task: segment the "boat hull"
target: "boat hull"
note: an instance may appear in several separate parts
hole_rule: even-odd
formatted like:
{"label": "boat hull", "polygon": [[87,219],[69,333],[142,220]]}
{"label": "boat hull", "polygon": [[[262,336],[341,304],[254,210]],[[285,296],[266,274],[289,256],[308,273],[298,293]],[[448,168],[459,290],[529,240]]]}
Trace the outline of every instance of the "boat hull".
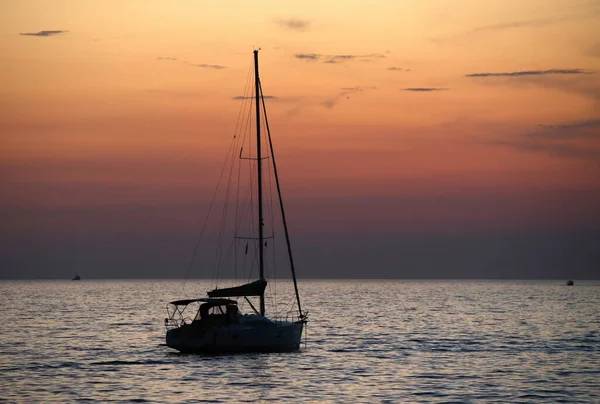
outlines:
{"label": "boat hull", "polygon": [[242,322],[238,324],[231,324],[220,326],[206,327],[187,325],[169,330],[166,335],[166,345],[183,353],[230,353],[253,352],[288,352],[300,349],[304,321],[295,322],[275,321],[267,320],[249,324]]}

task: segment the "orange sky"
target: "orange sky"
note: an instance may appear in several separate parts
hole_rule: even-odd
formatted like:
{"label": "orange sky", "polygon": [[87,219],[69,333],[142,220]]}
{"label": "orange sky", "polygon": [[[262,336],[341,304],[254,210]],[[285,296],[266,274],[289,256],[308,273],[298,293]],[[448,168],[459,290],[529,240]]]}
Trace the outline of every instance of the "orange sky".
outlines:
{"label": "orange sky", "polygon": [[[212,189],[241,104],[231,98],[242,95],[254,47],[261,47],[261,74],[264,93],[278,98],[266,100],[288,198],[297,202],[299,217],[311,217],[300,201],[315,200],[323,219],[338,214],[367,228],[372,217],[400,215],[392,207],[406,198],[417,198],[412,213],[408,204],[402,214],[427,222],[431,229],[444,232],[453,218],[480,217],[490,229],[506,226],[576,226],[600,222],[600,154],[600,44],[597,33],[600,22],[600,2],[583,0],[479,1],[291,1],[46,1],[14,0],[0,3],[0,136],[1,210],[18,230],[30,225],[25,213],[19,216],[14,209],[117,207],[127,203],[171,207],[204,201],[203,192]],[[547,200],[538,210],[536,202],[547,195],[568,195],[568,202]],[[429,199],[449,200],[449,210],[421,202]],[[338,211],[336,197],[360,200]],[[313,217],[316,232],[321,218]]]}

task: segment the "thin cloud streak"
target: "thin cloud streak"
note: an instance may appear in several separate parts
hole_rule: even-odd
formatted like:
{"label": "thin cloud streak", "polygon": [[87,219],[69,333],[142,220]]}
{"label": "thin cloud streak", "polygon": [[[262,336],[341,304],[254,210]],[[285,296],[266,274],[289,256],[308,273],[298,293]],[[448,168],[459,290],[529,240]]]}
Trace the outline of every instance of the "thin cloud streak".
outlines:
{"label": "thin cloud streak", "polygon": [[193,67],[195,67],[207,69],[213,69],[218,70],[227,68],[226,67],[226,66],[215,64],[205,64],[207,63],[197,64],[191,63],[187,61],[180,61],[178,58],[174,57],[157,57],[156,60],[165,61],[170,61],[179,62],[186,65]]}
{"label": "thin cloud streak", "polygon": [[566,157],[570,158],[594,160],[600,162],[600,150],[596,150],[583,148],[564,143],[540,143],[524,140],[503,140],[493,139],[491,140],[479,141],[479,143],[495,146],[504,146],[523,151],[547,153],[560,157]]}
{"label": "thin cloud streak", "polygon": [[322,55],[317,54],[313,53],[302,53],[300,54],[294,54],[295,58],[299,59],[310,60],[318,60]]}
{"label": "thin cloud streak", "polygon": [[464,76],[476,80],[479,84],[494,85],[505,85],[519,88],[536,87],[551,89],[575,94],[592,100],[596,103],[600,103],[600,88],[595,70],[579,69],[561,69],[533,70],[510,72],[488,73],[473,73]]}
{"label": "thin cloud streak", "polygon": [[502,31],[512,29],[536,27],[542,27],[570,21],[592,18],[596,18],[600,9],[597,1],[593,0],[588,2],[583,2],[579,4],[570,4],[569,9],[565,9],[561,16],[557,17],[540,18],[534,19],[507,22],[487,25],[474,28],[465,32],[464,35],[470,35],[485,32]]}
{"label": "thin cloud streak", "polygon": [[356,60],[365,62],[366,61],[370,61],[374,59],[383,59],[387,57],[385,55],[376,53],[360,55],[346,54],[330,55],[314,53],[298,53],[293,56],[297,59],[309,61],[320,61],[323,63],[332,64],[336,64]]}
{"label": "thin cloud streak", "polygon": [[527,134],[526,136],[532,138],[555,140],[563,140],[585,138],[596,138],[600,139],[600,119],[591,119],[567,124],[555,125],[546,125],[542,124],[538,125],[543,130]]}
{"label": "thin cloud streak", "polygon": [[488,73],[490,72],[480,73],[474,73],[466,74],[465,77],[477,78],[480,77],[516,77],[529,76],[552,75],[567,75],[590,74],[595,74],[595,72],[591,70],[583,69],[559,69],[537,70],[530,70],[510,72]]}
{"label": "thin cloud streak", "polygon": [[276,23],[281,27],[290,30],[303,32],[302,31],[307,31],[311,23],[307,20],[303,20],[295,18],[290,18],[288,19],[284,19],[276,20]]}
{"label": "thin cloud streak", "polygon": [[38,32],[19,33],[19,35],[24,36],[48,37],[68,32],[69,31],[64,30],[43,30]]}
{"label": "thin cloud streak", "polygon": [[597,18],[600,9],[597,8],[598,3],[590,1],[589,6],[584,5],[576,12],[569,14],[566,11],[561,17],[552,17],[535,19],[511,21],[500,23],[485,25],[477,27],[457,33],[453,35],[443,37],[431,38],[430,40],[439,45],[458,43],[465,41],[469,41],[480,38],[486,34],[490,34],[507,30],[526,28],[535,28],[544,27],[571,21],[582,20],[592,18]]}
{"label": "thin cloud streak", "polygon": [[443,91],[448,90],[448,88],[440,88],[420,87],[413,87],[411,88],[406,88],[402,89],[402,91],[419,92],[424,92]]}
{"label": "thin cloud streak", "polygon": [[[600,162],[600,146],[597,142],[600,138],[600,118],[596,118],[556,125],[538,124],[540,130],[527,133],[522,133],[518,135],[503,139],[480,139],[474,140],[478,143],[486,145],[508,147],[521,151],[539,153],[544,153],[560,157],[576,159],[590,160]],[[585,146],[575,141],[586,138],[588,141]]]}
{"label": "thin cloud streak", "polygon": [[512,29],[532,27],[540,27],[554,24],[568,19],[566,18],[550,18],[548,19],[527,20],[521,21],[517,21],[480,26],[448,36],[430,38],[431,41],[439,45],[449,45],[456,44],[480,38],[483,34]]}
{"label": "thin cloud streak", "polygon": [[361,92],[365,90],[373,90],[378,88],[374,86],[357,86],[353,87],[345,87],[340,89],[346,92]]}
{"label": "thin cloud streak", "polygon": [[331,109],[337,105],[339,101],[343,98],[350,99],[350,94],[355,93],[362,92],[366,90],[374,90],[378,88],[374,86],[356,86],[354,87],[347,87],[341,88],[342,91],[333,98],[327,100],[321,103],[321,105],[329,109]]}
{"label": "thin cloud streak", "polygon": [[600,58],[600,42],[598,42],[588,47],[587,52],[586,50],[586,55],[595,58]]}
{"label": "thin cloud streak", "polygon": [[559,18],[533,19],[531,20],[514,21],[505,23],[493,24],[484,26],[476,27],[466,32],[469,34],[473,34],[490,31],[500,31],[508,29],[520,28],[535,27],[540,27],[554,24],[569,20],[574,17],[561,17]]}
{"label": "thin cloud streak", "polygon": [[[231,98],[234,100],[240,100],[255,99],[255,97],[253,96],[236,96]],[[279,98],[276,96],[266,95],[261,98],[268,99],[276,100]]]}
{"label": "thin cloud streak", "polygon": [[193,67],[212,69],[218,69],[216,70],[224,69],[227,67],[222,65],[208,64],[188,64]]}

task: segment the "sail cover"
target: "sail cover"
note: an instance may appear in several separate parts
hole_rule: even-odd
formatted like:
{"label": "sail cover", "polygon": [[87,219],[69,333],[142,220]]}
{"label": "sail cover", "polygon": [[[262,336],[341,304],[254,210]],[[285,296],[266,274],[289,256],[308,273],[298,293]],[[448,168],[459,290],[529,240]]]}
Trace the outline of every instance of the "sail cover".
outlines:
{"label": "sail cover", "polygon": [[258,280],[253,282],[246,284],[234,287],[219,289],[215,289],[208,292],[208,296],[212,298],[215,297],[231,297],[254,296],[263,296],[267,284],[267,280]]}

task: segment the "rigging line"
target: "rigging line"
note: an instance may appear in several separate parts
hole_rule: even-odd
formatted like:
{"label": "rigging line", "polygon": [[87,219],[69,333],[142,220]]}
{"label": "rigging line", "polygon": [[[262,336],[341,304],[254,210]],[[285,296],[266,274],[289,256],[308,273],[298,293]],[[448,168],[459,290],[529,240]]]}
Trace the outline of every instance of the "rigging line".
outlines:
{"label": "rigging line", "polygon": [[[273,188],[272,179],[273,168],[271,159],[268,159],[267,164],[267,171],[270,175],[267,175],[268,189],[267,187],[268,195],[268,202],[271,224],[271,232],[273,236],[271,254],[273,268],[272,266],[273,278],[277,278],[276,242],[275,237],[275,205],[273,202]],[[263,103],[263,115],[264,117],[263,122],[265,138],[265,144],[267,144],[268,138],[268,132],[266,112],[266,109]],[[275,302],[277,299],[277,282],[273,282],[272,287]],[[262,96],[262,87],[260,90]]]}
{"label": "rigging line", "polygon": [[[244,218],[247,214],[247,210],[253,205],[254,197],[254,188],[252,185],[255,175],[256,170],[252,167],[256,162],[252,159],[248,159],[248,166],[250,174],[248,178],[248,192],[246,197],[242,198],[244,200],[250,199],[250,203],[245,206],[239,217],[239,225],[237,226],[236,233],[239,231],[244,223]],[[242,131],[243,135],[242,144],[248,139],[248,150],[252,151],[252,137],[247,135],[251,132],[252,116],[252,111],[254,104],[254,97],[246,97],[246,96],[251,90],[254,94],[254,85],[252,89],[245,93],[245,96],[249,102],[246,105],[248,109],[244,116],[244,127]],[[255,228],[254,221],[254,215],[250,215],[249,226],[251,227],[248,229],[251,233],[253,228]],[[245,257],[246,264],[242,265],[244,269],[247,264],[247,257]],[[240,161],[240,168],[242,163]]]}
{"label": "rigging line", "polygon": [[[252,67],[250,63],[247,75],[244,92],[244,96],[239,110],[233,137],[234,139],[232,143],[233,150],[237,150],[237,148],[240,142],[239,135],[241,128],[241,122],[243,122],[244,112],[244,104],[247,104],[247,100],[246,95],[251,87]],[[213,273],[212,277],[218,283],[218,275],[219,259],[216,264],[213,268]],[[226,212],[225,210],[227,205],[228,199],[227,195],[231,185],[231,170],[230,172],[229,179],[227,189],[227,193],[225,199],[225,206],[223,215],[225,216]],[[232,154],[231,161],[231,168],[233,168],[235,161]],[[217,247],[219,248],[223,242],[218,241]],[[228,158],[225,163],[224,168],[227,166],[229,160]],[[219,234],[221,235],[223,231],[222,225]],[[223,175],[224,169],[222,173]]]}
{"label": "rigging line", "polygon": [[180,297],[183,295],[185,288],[186,281],[189,279],[190,272],[198,252],[199,246],[206,228],[207,222],[215,202],[224,172],[230,155],[233,149],[234,142],[232,141],[227,152],[223,166],[222,166],[218,181],[209,204],[209,207],[202,226],[194,248],[191,259],[188,265],[181,292]]}
{"label": "rigging line", "polygon": [[247,203],[250,195],[250,186],[254,180],[255,170],[252,171],[248,180],[249,186],[245,196],[241,197],[242,204],[243,206],[239,214],[239,218],[237,222],[235,230],[235,234],[240,234],[241,228],[244,223],[244,219],[248,213],[250,209],[249,203]]}
{"label": "rigging line", "polygon": [[[253,60],[249,67],[246,88],[244,92],[244,104],[247,109],[244,111],[243,120],[242,138],[240,142],[241,145],[239,158],[237,159],[238,175],[236,197],[236,210],[235,231],[234,235],[238,234],[243,224],[245,213],[245,206],[244,204],[241,213],[239,208],[240,204],[241,175],[242,169],[242,155],[244,143],[250,131],[251,118],[252,102],[253,98],[249,96],[252,90],[251,79],[253,64]],[[234,253],[234,277],[236,280],[238,276],[237,273],[238,266],[237,259],[237,249]],[[247,195],[241,198],[245,201]],[[245,255],[243,263],[247,258]]]}
{"label": "rigging line", "polygon": [[[187,268],[180,296],[184,293],[186,281],[189,279],[190,272],[198,252],[199,246],[205,231],[207,222],[215,202],[223,175],[229,158],[229,154],[234,150],[235,141],[233,139],[237,139],[237,132],[239,127],[239,123],[242,113],[242,108],[240,108],[232,141],[228,150],[214,191],[212,196],[211,201],[200,232],[193,250],[192,256]],[[246,81],[245,92],[247,92],[251,82],[253,62],[249,66]]]}
{"label": "rigging line", "polygon": [[229,179],[227,188],[224,197],[224,202],[220,226],[217,240],[216,259],[216,264],[214,268],[214,278],[217,282],[217,286],[220,279],[219,272],[222,267],[223,263],[224,239],[226,233],[227,225],[229,221],[229,217],[228,213],[230,208],[230,202],[231,186],[233,174],[233,166],[232,164],[229,174]]}
{"label": "rigging line", "polygon": [[[217,252],[218,250],[218,257],[216,271],[219,272],[224,264],[223,258],[226,257],[231,256],[231,251],[234,250],[234,260],[237,259],[237,255],[235,235],[239,230],[237,224],[237,217],[234,217],[235,222],[233,227],[234,235],[232,238],[228,248],[223,247],[225,246],[224,240],[226,233],[226,229],[230,220],[229,212],[231,203],[230,198],[232,187],[232,181],[235,164],[232,164],[230,171],[228,185],[225,197],[225,202],[218,241]],[[236,187],[236,216],[237,216],[239,197],[238,187]],[[237,270],[234,265],[234,269],[237,277]],[[216,278],[219,278],[217,274]]]}
{"label": "rigging line", "polygon": [[[240,218],[239,215],[239,202],[240,190],[241,168],[240,160],[243,149],[243,138],[241,142],[240,153],[239,159],[234,163],[237,167],[236,197],[235,214],[235,231],[234,236],[236,236]],[[252,69],[251,70],[252,64],[250,64],[248,71],[246,84],[245,89],[243,95],[242,105],[240,108],[240,112],[239,116],[243,115],[242,114],[242,109],[246,101],[246,95],[248,91]],[[234,279],[237,279],[238,255],[237,250],[237,243],[234,243],[234,265]]]}
{"label": "rigging line", "polygon": [[[247,212],[248,207],[246,205],[239,215],[239,209],[237,205],[239,205],[239,196],[238,198],[236,208],[238,211],[238,219],[236,219],[236,225],[234,228],[234,234],[239,233],[242,225],[244,221],[243,220]],[[227,249],[223,249],[223,245],[222,238],[219,244],[221,249],[220,256],[223,257],[223,251],[226,250],[225,256],[230,256],[231,251],[235,249],[237,245],[235,238],[232,238],[232,241]],[[248,189],[250,190],[252,189],[251,184],[253,180],[255,174],[255,170],[250,170],[249,186]],[[250,125],[247,125],[246,129],[243,133],[243,136],[241,142],[244,142],[246,137],[249,130]],[[238,167],[241,167],[241,161],[242,160],[238,159]],[[251,106],[248,110],[248,116],[250,116]],[[222,259],[220,261],[219,267],[221,267]],[[247,199],[248,193],[243,200]],[[237,252],[235,255],[235,259],[237,259]],[[237,268],[236,270],[236,279],[237,277]],[[229,200],[229,196],[227,199]]]}
{"label": "rigging line", "polygon": [[276,316],[280,316],[283,311],[287,310],[289,311],[288,309],[292,303],[293,306],[294,296],[292,296],[288,301],[287,303],[280,307],[279,311],[276,314]]}
{"label": "rigging line", "polygon": [[[237,245],[237,241],[234,236],[231,241],[227,250],[226,251],[225,256],[230,256],[230,254],[232,250],[236,251],[235,249]],[[234,234],[235,234],[239,233],[240,227],[242,223],[240,221],[239,226],[236,226],[234,230]],[[253,183],[252,178],[254,174],[254,169],[251,174],[252,174],[252,176],[249,183]],[[246,207],[243,212],[246,213],[249,208],[246,204]]]}
{"label": "rigging line", "polygon": [[[239,224],[235,229],[235,234],[240,234],[240,231],[243,224],[243,220],[250,209],[249,204],[250,203],[244,203],[248,201],[249,197],[249,192],[242,198],[243,206],[240,215],[240,219]],[[249,180],[249,182],[253,182],[253,176],[251,176]]]}
{"label": "rigging line", "polygon": [[248,274],[247,281],[250,282],[254,270],[257,265],[258,259],[258,243],[254,242],[253,245],[254,245],[252,249],[253,251],[253,257],[249,260],[246,261],[247,264],[249,262],[250,267],[248,270]]}
{"label": "rigging line", "polygon": [[[252,70],[253,59],[251,64],[249,64],[246,82],[241,106],[238,115],[238,119],[236,123],[236,134],[238,128],[242,121],[246,116],[243,112],[244,106],[249,101],[247,96],[250,89]],[[237,168],[238,166],[238,185],[237,194],[239,197],[239,181],[241,173],[241,165],[238,160]],[[236,197],[236,223],[237,225],[238,213],[238,206],[237,202],[238,200]],[[243,140],[241,141],[242,146],[240,149],[240,157],[241,159],[241,154],[243,150]],[[246,132],[241,132],[245,136]]]}
{"label": "rigging line", "polygon": [[266,124],[269,142],[269,146],[273,167],[273,171],[277,188],[282,219],[284,230],[290,265],[298,308],[299,316],[302,317],[301,303],[298,289],[292,252],[290,238],[288,233],[283,201],[277,170],[274,151],[267,116],[263,92],[262,89],[262,85],[259,81],[259,88],[265,116],[265,124]]}
{"label": "rigging line", "polygon": [[[264,202],[264,206],[267,213],[265,216],[270,218],[269,221],[271,233],[274,237],[275,229],[273,196],[272,175],[271,177],[272,169],[271,159],[267,159],[267,166],[263,173],[267,175],[263,175],[264,180],[264,188],[267,194]],[[275,250],[276,240],[273,239],[269,245],[273,247],[268,252],[269,259],[265,259],[264,264],[264,269],[267,274],[272,273],[272,278],[275,278],[276,259]],[[267,287],[270,293],[276,301],[276,282],[270,282]],[[267,134],[265,121],[263,118],[262,122],[263,132],[262,130],[263,144],[267,144],[268,139],[266,135]],[[261,109],[262,115],[264,118],[264,105]],[[263,229],[267,232],[266,225]]]}
{"label": "rigging line", "polygon": [[[216,265],[213,271],[217,270],[217,276],[213,277],[217,280],[218,285],[218,272],[220,268],[222,261],[222,251],[223,249],[222,242],[224,235],[227,222],[227,215],[229,204],[229,195],[231,188],[231,181],[235,160],[232,155],[227,185],[225,192],[224,199],[223,211],[222,211],[220,227],[217,241],[216,260]],[[236,138],[234,143],[234,149],[237,149],[237,144],[239,143],[239,139]]]}
{"label": "rigging line", "polygon": [[239,110],[235,128],[234,133],[235,138],[238,133],[238,129],[242,121],[243,112],[244,108],[244,104],[247,103],[248,97],[247,99],[247,94],[249,91],[251,85],[252,69],[252,62],[249,66],[243,95],[241,105]]}
{"label": "rigging line", "polygon": [[[238,169],[237,171],[236,194],[235,221],[235,228],[234,237],[238,236],[238,229],[240,221],[239,210],[240,189],[241,169],[240,159],[238,159],[237,165]],[[234,252],[234,279],[237,280],[237,268],[238,262],[237,243],[234,238],[234,245],[235,243]]]}
{"label": "rigging line", "polygon": [[[243,207],[242,216],[239,229],[244,225],[248,226],[247,230],[250,235],[254,226],[254,215],[250,212],[253,205],[253,199],[254,188],[252,185],[255,176],[256,170],[253,168],[254,160],[248,158],[248,169],[246,194],[243,199]],[[250,101],[248,105],[246,124],[244,132],[244,142],[247,138],[248,144],[248,150],[252,152],[252,139],[251,135],[252,119],[252,111],[254,103],[254,97],[249,97]],[[244,258],[243,273],[245,273],[248,264],[249,256],[245,256]],[[244,220],[247,216],[249,213],[249,220]],[[240,161],[240,167],[244,162]]]}
{"label": "rigging line", "polygon": [[222,216],[220,230],[218,238],[217,253],[217,272],[221,269],[222,260],[223,256],[223,239],[227,223],[227,215],[229,207],[229,196],[231,189],[231,185],[235,160],[232,157],[232,163],[229,172],[229,176],[226,190],[225,195],[225,201]]}
{"label": "rigging line", "polygon": [[[249,204],[249,208],[253,208],[254,206],[255,190],[253,186],[253,182],[256,171],[254,168],[255,160],[248,160],[249,177],[248,186],[250,200]],[[253,234],[256,228],[255,221],[255,216],[253,213],[252,209],[250,209],[249,219],[248,226],[249,234]],[[248,136],[248,150],[252,152],[252,136]],[[249,110],[249,117],[248,122],[250,126],[252,119],[252,114]],[[249,275],[254,267],[254,261],[252,261],[252,265],[250,269]],[[254,97],[252,97],[252,105],[254,105]],[[249,133],[252,131],[248,128]],[[256,259],[256,254],[254,258]]]}
{"label": "rigging line", "polygon": [[[225,230],[227,226],[228,218],[228,212],[230,201],[230,197],[229,197],[232,185],[232,178],[236,160],[232,157],[228,181],[226,191],[224,197],[225,200],[222,214],[221,223],[218,237],[216,255],[216,264],[213,270],[213,277],[216,281],[216,286],[218,285],[220,270],[223,264],[223,239],[225,235]],[[246,95],[249,93],[251,86],[252,63],[249,67],[242,103],[238,117],[238,121],[236,124],[236,139],[235,150],[237,150],[240,140],[237,135],[240,122],[243,122],[244,110],[245,104],[248,104]]]}

